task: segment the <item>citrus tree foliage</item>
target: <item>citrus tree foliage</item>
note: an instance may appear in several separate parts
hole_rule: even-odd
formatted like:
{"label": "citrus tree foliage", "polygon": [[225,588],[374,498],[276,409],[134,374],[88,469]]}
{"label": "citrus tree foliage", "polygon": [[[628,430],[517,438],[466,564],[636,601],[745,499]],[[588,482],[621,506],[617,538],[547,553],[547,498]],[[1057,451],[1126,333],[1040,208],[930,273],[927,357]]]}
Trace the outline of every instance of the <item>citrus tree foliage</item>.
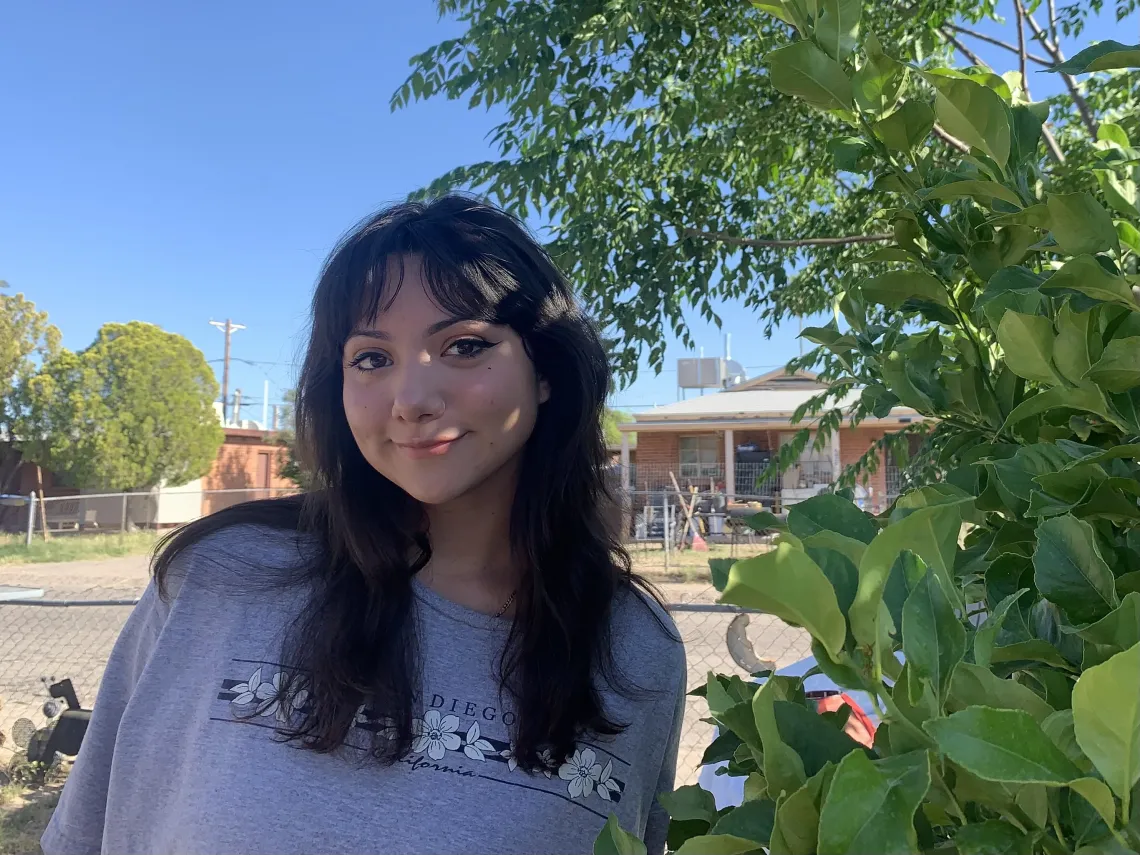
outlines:
{"label": "citrus tree foliage", "polygon": [[[844,714],[817,713],[799,678],[762,674],[760,682],[710,674],[702,693],[721,734],[704,755],[743,780],[744,804],[718,813],[710,793],[690,786],[660,797],[671,818],[669,846],[679,853],[769,852],[773,855],[884,853],[1126,853],[1140,850],[1140,356],[1137,177],[1140,152],[1121,125],[1098,121],[1097,160],[1078,192],[1055,188],[1041,171],[1043,108],[1024,100],[1016,76],[916,66],[884,50],[853,0],[780,0],[763,6],[795,28],[794,38],[764,56],[773,85],[845,126],[833,147],[852,168],[873,176],[879,224],[893,239],[858,261],[838,305],[843,322],[804,332],[846,367],[831,395],[862,386],[863,411],[885,413],[899,402],[915,408],[934,424],[925,442],[940,478],[905,494],[884,518],[868,516],[841,494],[819,496],[791,507],[784,525],[767,513],[752,520],[756,529],[781,529],[771,550],[743,560],[713,560],[713,576],[724,602],[769,613],[810,633],[816,669],[843,688],[868,693],[881,723],[869,748],[846,735]],[[1057,73],[1140,67],[1140,47],[1102,43],[1073,57]],[[935,159],[928,141],[935,122],[970,148],[947,165]],[[638,851],[638,843],[611,823],[596,851]]]}
{"label": "citrus tree foliage", "polygon": [[146,323],[104,324],[91,347],[77,353],[64,350],[50,357],[21,390],[14,435],[26,458],[62,475],[78,487],[118,490],[148,488],[159,484],[178,486],[207,473],[224,438],[213,404],[219,387],[202,354],[185,338]]}
{"label": "citrus tree foliage", "polygon": [[[16,406],[15,398],[16,390],[36,371],[36,361],[50,358],[58,349],[60,338],[59,330],[49,323],[47,313],[36,309],[36,305],[20,293],[10,294],[0,290],[0,439],[5,439],[10,435]],[[7,289],[7,283],[0,281],[0,289]],[[0,459],[2,459],[4,445],[0,445]],[[4,489],[0,483],[0,493]]]}
{"label": "citrus tree foliage", "polygon": [[[440,13],[458,18],[467,31],[412,58],[412,73],[391,100],[396,109],[415,99],[442,96],[505,109],[507,116],[491,135],[499,154],[494,160],[456,167],[423,190],[425,195],[453,188],[474,189],[520,215],[551,224],[549,248],[594,310],[619,337],[617,370],[627,380],[636,374],[639,351],[660,368],[667,330],[688,338],[683,314],[688,307],[711,319],[721,299],[744,299],[766,329],[783,320],[828,308],[852,261],[877,239],[862,228],[880,204],[861,175],[849,170],[849,148],[827,149],[823,142],[842,133],[843,122],[783,93],[763,56],[787,40],[789,23],[747,3],[701,0],[551,2],[547,0],[439,0]],[[949,54],[952,39],[969,39],[950,27],[994,14],[994,1],[918,0],[866,5],[863,24],[893,57],[915,62]],[[1089,4],[1058,12],[1065,33],[1081,28]],[[1053,118],[1061,130],[1078,113],[1062,98]],[[931,141],[935,161],[954,149],[940,139]]]}

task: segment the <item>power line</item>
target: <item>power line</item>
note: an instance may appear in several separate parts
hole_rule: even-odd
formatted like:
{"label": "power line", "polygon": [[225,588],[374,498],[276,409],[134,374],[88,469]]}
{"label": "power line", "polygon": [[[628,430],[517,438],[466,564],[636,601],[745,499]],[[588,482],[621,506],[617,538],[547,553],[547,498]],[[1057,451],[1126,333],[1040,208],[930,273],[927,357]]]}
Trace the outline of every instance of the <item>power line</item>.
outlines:
{"label": "power line", "polygon": [[223,413],[223,424],[228,422],[227,412],[228,398],[229,372],[231,357],[231,340],[233,332],[245,329],[245,325],[235,324],[227,318],[225,322],[209,321],[211,325],[224,332],[225,337],[223,363],[222,399]]}

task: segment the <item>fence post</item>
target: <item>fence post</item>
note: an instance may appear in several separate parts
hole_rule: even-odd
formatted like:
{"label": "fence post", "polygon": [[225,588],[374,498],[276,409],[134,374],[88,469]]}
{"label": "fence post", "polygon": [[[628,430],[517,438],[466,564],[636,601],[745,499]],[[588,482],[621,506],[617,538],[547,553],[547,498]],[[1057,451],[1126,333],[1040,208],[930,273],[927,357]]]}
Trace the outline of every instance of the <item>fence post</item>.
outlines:
{"label": "fence post", "polygon": [[668,493],[662,492],[662,512],[663,518],[662,522],[663,534],[663,553],[664,569],[667,573],[669,567],[670,535],[669,526],[668,503]]}
{"label": "fence post", "polygon": [[126,492],[122,493],[121,508],[121,518],[120,533],[123,534],[126,532],[127,516],[127,505],[128,501]]}
{"label": "fence post", "polygon": [[36,494],[33,492],[28,495],[28,520],[26,528],[25,546],[30,548],[34,533],[34,529],[36,506]]}

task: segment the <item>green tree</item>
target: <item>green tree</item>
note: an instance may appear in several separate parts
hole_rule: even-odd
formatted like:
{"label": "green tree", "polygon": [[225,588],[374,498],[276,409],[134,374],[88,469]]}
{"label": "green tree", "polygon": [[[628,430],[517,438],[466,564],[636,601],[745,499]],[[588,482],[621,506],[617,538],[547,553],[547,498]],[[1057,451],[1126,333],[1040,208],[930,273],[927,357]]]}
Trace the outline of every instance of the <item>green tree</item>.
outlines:
{"label": "green tree", "polygon": [[[411,75],[391,99],[394,110],[414,100],[440,96],[505,109],[506,117],[493,132],[497,158],[452,169],[424,191],[472,188],[518,214],[550,223],[550,249],[595,312],[620,335],[617,366],[624,379],[635,377],[639,352],[646,348],[651,365],[661,367],[667,330],[688,339],[683,312],[690,307],[712,320],[718,300],[740,298],[756,310],[762,327],[830,308],[855,259],[887,235],[862,229],[880,199],[871,189],[874,177],[855,170],[862,148],[838,139],[850,133],[840,118],[811,111],[803,102],[781,91],[762,58],[786,39],[789,23],[819,3],[794,0],[755,3],[696,0],[545,2],[530,0],[439,0],[439,10],[464,24],[466,31],[413,57]],[[971,23],[997,14],[995,1],[917,0],[910,3],[869,3],[861,25],[876,34],[884,50],[905,62],[922,62],[960,49],[970,58]],[[1026,63],[1050,62],[1061,53],[1053,41],[1079,32],[1093,3],[1056,8],[1048,3],[1049,18],[1009,17],[1026,48]],[[1082,117],[1083,91],[1074,83],[1070,94],[1058,99],[1052,118],[1064,144],[1090,152],[1092,135]],[[940,163],[963,146],[938,121],[930,158]],[[1097,97],[1131,113],[1129,91],[1103,91]],[[1119,0],[1118,13],[1131,12],[1136,0]],[[1017,55],[1016,34],[1006,46]]]}
{"label": "green tree", "polygon": [[608,446],[613,447],[621,444],[621,433],[617,426],[632,421],[632,417],[629,413],[619,410],[611,409],[607,407],[604,416],[603,425],[606,441]]}
{"label": "green tree", "polygon": [[[1139,151],[1125,127],[1093,114],[1095,160],[1083,168],[1071,162],[1057,181],[1041,165],[1044,108],[1027,100],[1015,79],[980,70],[904,64],[863,29],[858,0],[822,0],[809,15],[799,0],[764,5],[795,20],[787,41],[764,57],[774,86],[846,125],[842,141],[874,176],[879,212],[868,228],[888,228],[894,239],[855,262],[838,301],[843,320],[803,332],[838,366],[826,397],[833,400],[862,387],[855,417],[906,403],[932,421],[917,459],[936,478],[907,493],[880,519],[864,513],[845,495],[819,495],[789,509],[786,524],[765,513],[749,521],[758,530],[780,530],[770,551],[744,559],[714,559],[711,569],[724,603],[765,611],[810,633],[817,670],[843,688],[867,693],[881,722],[869,746],[846,734],[846,711],[818,713],[800,678],[768,675],[763,684],[712,675],[702,691],[721,734],[704,756],[744,780],[744,804],[724,812],[698,787],[684,787],[660,800],[671,816],[670,847],[677,852],[868,853],[1079,855],[1140,852],[1140,428],[1140,244]],[[1110,83],[1140,67],[1140,45],[1098,43],[1052,68],[1055,73],[1105,72]],[[970,147],[948,162],[931,158],[934,121]],[[639,851],[613,822],[605,830],[597,851]]]}
{"label": "green tree", "polygon": [[178,486],[207,473],[224,438],[213,404],[219,387],[202,354],[185,338],[146,323],[104,324],[92,345],[80,352],[62,351],[45,360],[41,370],[23,384],[14,435],[26,458],[61,474],[76,486],[110,490],[146,489],[159,484]]}
{"label": "green tree", "polygon": [[[0,474],[4,473],[5,456],[8,448],[7,439],[12,436],[13,420],[17,410],[16,391],[35,373],[37,361],[49,359],[57,352],[60,340],[59,330],[49,323],[47,313],[36,309],[35,304],[24,297],[22,293],[10,294],[0,292]],[[0,281],[0,289],[7,289],[7,283]],[[5,485],[0,481],[0,492],[4,492]]]}

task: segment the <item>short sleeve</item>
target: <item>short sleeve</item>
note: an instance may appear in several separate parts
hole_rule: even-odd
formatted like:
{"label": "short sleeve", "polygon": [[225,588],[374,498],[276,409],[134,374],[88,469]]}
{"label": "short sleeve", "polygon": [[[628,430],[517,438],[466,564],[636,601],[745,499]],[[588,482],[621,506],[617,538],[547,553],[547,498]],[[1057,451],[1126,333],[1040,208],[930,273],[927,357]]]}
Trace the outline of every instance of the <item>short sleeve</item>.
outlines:
{"label": "short sleeve", "polygon": [[98,855],[102,848],[109,780],[121,718],[140,676],[150,657],[169,610],[168,604],[160,600],[153,581],[147,588],[126,623],[110,655],[81,747],[54,814],[41,840],[41,845],[46,855]]}
{"label": "short sleeve", "polygon": [[670,792],[674,789],[679,751],[679,747],[686,702],[686,686],[687,676],[684,649],[682,645],[677,677],[677,685],[671,724],[659,776],[654,791],[654,800],[649,812],[644,837],[648,855],[660,855],[665,852],[669,819],[657,796],[663,793]]}

